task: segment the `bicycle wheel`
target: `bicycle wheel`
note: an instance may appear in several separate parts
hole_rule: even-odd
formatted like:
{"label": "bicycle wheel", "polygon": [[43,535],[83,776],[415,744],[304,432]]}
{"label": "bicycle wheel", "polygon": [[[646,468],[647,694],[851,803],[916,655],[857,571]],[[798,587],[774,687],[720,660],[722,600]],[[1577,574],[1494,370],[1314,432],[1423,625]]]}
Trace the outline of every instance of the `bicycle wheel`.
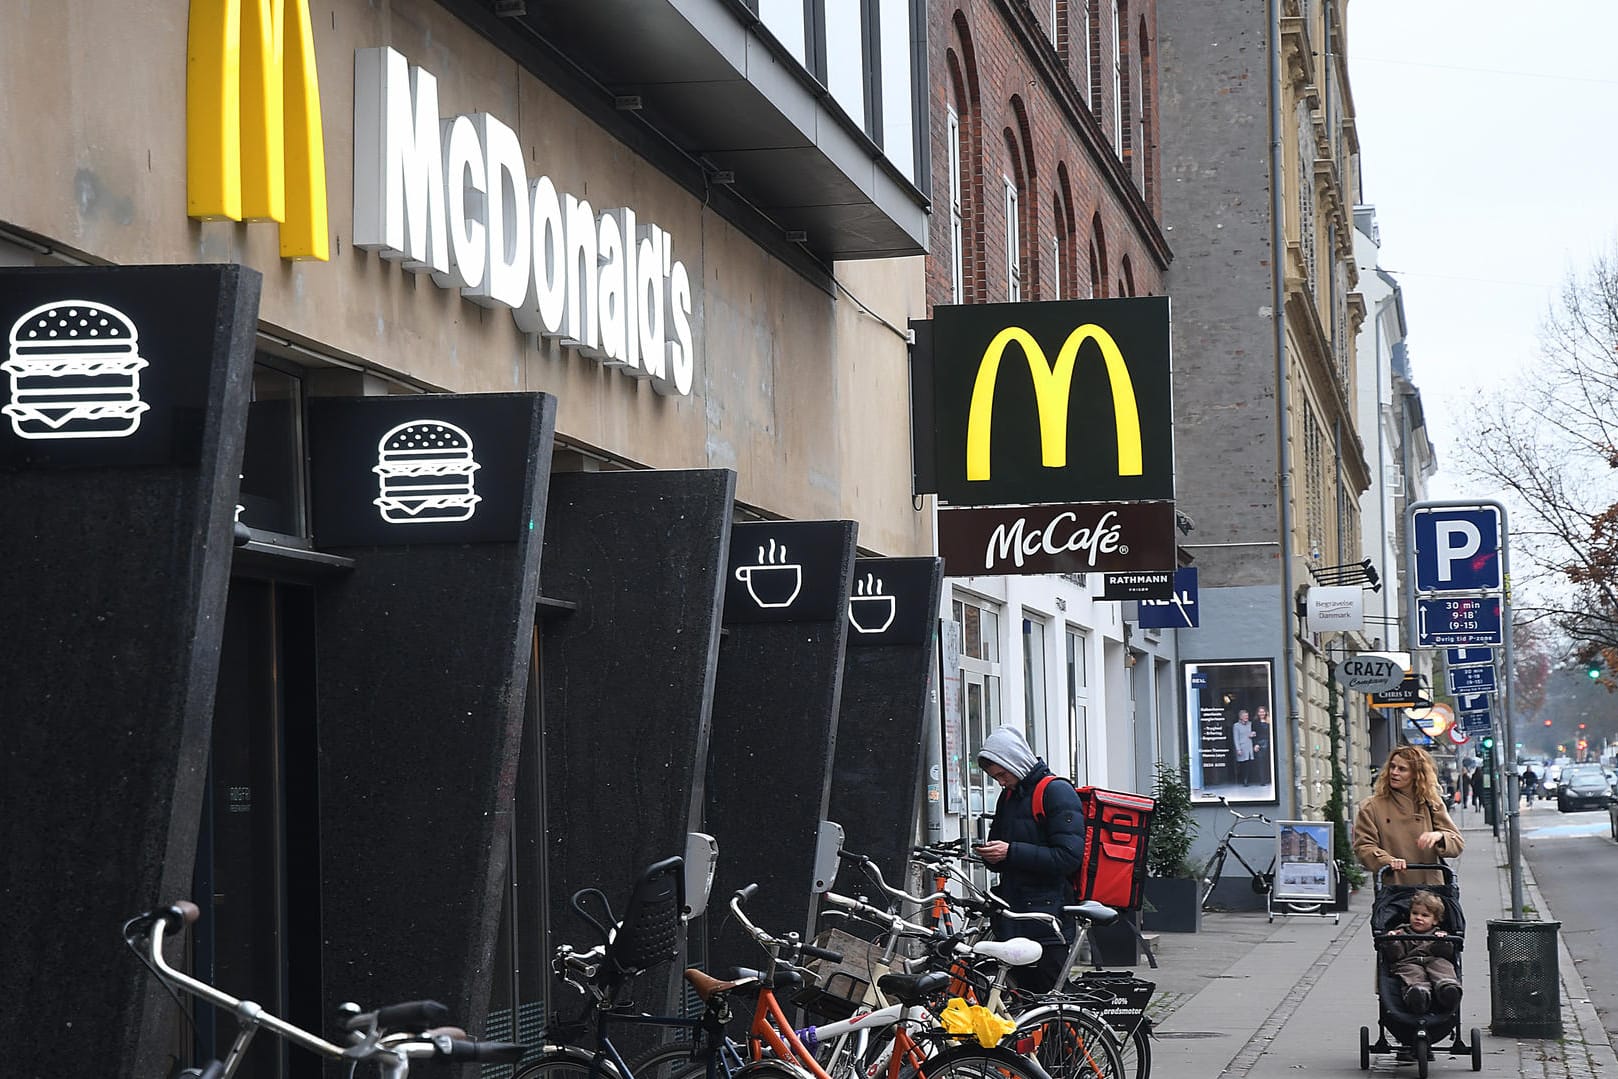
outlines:
{"label": "bicycle wheel", "polygon": [[[1139,1053],[1132,1053],[1134,1060],[1126,1060],[1125,1049],[1117,1035],[1102,1018],[1071,1003],[1040,1007],[1017,1017],[1018,1047],[1036,1060],[1052,1079],[1144,1079],[1145,1072],[1135,1072],[1142,1062]],[[1149,1049],[1144,1060],[1147,1072],[1150,1068]],[[1134,1040],[1130,1038],[1128,1047],[1133,1048]]]}
{"label": "bicycle wheel", "polygon": [[[688,1038],[654,1047],[627,1062],[632,1079],[705,1079],[707,1068],[707,1056],[704,1047]],[[741,1047],[731,1041],[721,1048],[715,1071],[717,1079],[725,1079],[734,1075],[741,1067],[745,1057]]]}
{"label": "bicycle wheel", "polygon": [[1034,1057],[1000,1047],[984,1048],[974,1044],[946,1049],[923,1061],[919,1072],[907,1066],[900,1072],[900,1079],[1055,1079]]}
{"label": "bicycle wheel", "polygon": [[[512,1079],[592,1079],[593,1052],[570,1046],[548,1046],[540,1050],[538,1057],[530,1063],[518,1069]],[[603,1059],[594,1073],[594,1079],[625,1079],[619,1069],[609,1059]]]}
{"label": "bicycle wheel", "polygon": [[800,1066],[778,1059],[765,1059],[750,1062],[732,1074],[732,1079],[812,1079],[810,1072]]}

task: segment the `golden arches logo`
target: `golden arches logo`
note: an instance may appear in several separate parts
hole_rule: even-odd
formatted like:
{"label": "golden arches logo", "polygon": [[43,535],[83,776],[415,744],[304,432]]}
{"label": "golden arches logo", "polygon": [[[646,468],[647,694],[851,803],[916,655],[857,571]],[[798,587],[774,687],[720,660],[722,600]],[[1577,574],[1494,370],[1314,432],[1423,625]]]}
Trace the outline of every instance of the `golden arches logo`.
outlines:
{"label": "golden arches logo", "polygon": [[329,260],[324,142],[312,29],[307,0],[191,0],[187,60],[187,215],[198,220],[274,221],[280,224],[280,253],[283,258]]}
{"label": "golden arches logo", "polygon": [[1064,342],[1052,369],[1037,339],[1021,327],[1008,327],[997,334],[986,349],[979,366],[969,406],[966,445],[966,479],[973,482],[991,479],[991,437],[993,401],[1000,363],[1009,344],[1021,345],[1032,375],[1040,429],[1042,464],[1048,468],[1065,468],[1067,461],[1068,407],[1076,363],[1081,346],[1092,339],[1101,350],[1108,375],[1114,409],[1119,476],[1140,476],[1144,468],[1139,412],[1132,381],[1121,351],[1109,333],[1098,325],[1088,323],[1074,330]]}

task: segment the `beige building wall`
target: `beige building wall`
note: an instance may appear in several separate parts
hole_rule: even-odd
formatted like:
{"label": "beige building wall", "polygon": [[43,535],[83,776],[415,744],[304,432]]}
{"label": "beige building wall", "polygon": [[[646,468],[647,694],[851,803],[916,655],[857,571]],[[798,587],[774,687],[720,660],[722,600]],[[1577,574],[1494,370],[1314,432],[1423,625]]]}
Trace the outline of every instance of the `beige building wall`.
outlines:
{"label": "beige building wall", "polygon": [[[927,518],[910,505],[907,354],[903,336],[859,308],[850,293],[898,329],[923,311],[920,258],[841,265],[846,292],[798,275],[602,129],[431,0],[310,0],[324,125],[332,255],[329,263],[283,261],[274,223],[195,222],[186,217],[186,98],[187,0],[154,0],[135,11],[88,0],[0,6],[0,203],[0,227],[87,261],[116,264],[241,261],[264,274],[260,325],[268,333],[427,388],[458,392],[542,390],[558,395],[558,438],[624,462],[659,468],[727,466],[738,471],[737,500],[773,517],[857,519],[862,549],[893,555],[931,552]],[[518,328],[506,308],[483,308],[352,244],[354,50],[389,45],[437,76],[441,115],[487,112],[518,132],[530,180],[543,176],[598,209],[627,205],[668,232],[691,276],[698,373],[692,395],[676,399]]]}

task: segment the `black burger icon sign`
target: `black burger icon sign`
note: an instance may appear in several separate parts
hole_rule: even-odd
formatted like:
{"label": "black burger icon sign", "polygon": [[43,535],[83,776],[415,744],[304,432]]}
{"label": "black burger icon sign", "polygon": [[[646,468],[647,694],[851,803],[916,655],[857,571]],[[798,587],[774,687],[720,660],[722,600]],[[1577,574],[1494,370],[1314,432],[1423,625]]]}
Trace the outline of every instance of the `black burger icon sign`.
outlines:
{"label": "black burger icon sign", "polygon": [[111,306],[84,299],[64,299],[41,304],[22,315],[11,327],[7,359],[0,366],[9,376],[10,400],[1,410],[10,420],[14,434],[25,439],[118,438],[135,433],[149,405],[141,400],[139,372],[150,364],[139,355],[138,333],[131,319]]}
{"label": "black burger icon sign", "polygon": [[419,419],[396,426],[383,435],[378,445],[378,463],[372,470],[379,478],[379,496],[373,500],[384,520],[391,524],[438,523],[470,520],[482,498],[475,493],[474,473],[482,467],[474,460],[472,439],[462,428],[443,420]]}

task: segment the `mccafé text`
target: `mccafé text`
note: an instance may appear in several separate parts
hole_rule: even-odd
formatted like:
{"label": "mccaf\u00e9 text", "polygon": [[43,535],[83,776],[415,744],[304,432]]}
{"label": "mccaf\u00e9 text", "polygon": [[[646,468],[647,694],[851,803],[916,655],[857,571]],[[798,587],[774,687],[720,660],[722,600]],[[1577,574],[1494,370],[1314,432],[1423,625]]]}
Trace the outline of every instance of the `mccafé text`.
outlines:
{"label": "mccaf\u00e9 text", "polygon": [[1079,526],[1077,517],[1071,510],[1056,514],[1042,530],[1028,531],[1026,518],[1020,517],[1010,523],[997,526],[990,537],[985,554],[984,567],[986,571],[1010,559],[1017,568],[1022,566],[1025,559],[1041,554],[1056,556],[1067,552],[1084,553],[1091,567],[1096,567],[1098,556],[1127,552],[1121,545],[1122,534],[1116,511],[1108,511],[1090,527]]}

